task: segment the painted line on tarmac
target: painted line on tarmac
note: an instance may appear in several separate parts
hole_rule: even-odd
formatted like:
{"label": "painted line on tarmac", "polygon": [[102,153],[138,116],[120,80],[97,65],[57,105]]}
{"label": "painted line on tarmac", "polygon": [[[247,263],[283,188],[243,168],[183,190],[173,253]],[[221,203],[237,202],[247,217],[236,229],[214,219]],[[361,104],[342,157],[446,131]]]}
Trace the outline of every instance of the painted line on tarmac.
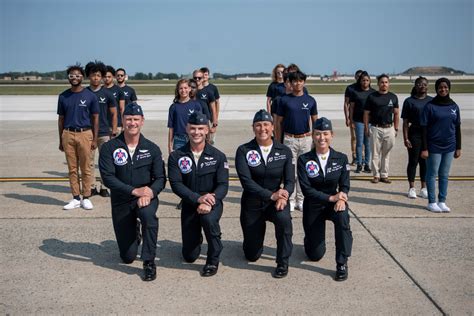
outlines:
{"label": "painted line on tarmac", "polygon": [[389,250],[372,232],[351,209],[350,212],[356,219],[361,225],[377,243],[381,247],[406,275],[420,290],[436,308],[440,311],[442,315],[448,315],[439,304],[435,300],[419,283],[401,263],[395,257]]}
{"label": "painted line on tarmac", "polygon": [[[5,183],[10,182],[64,182],[69,181],[69,177],[0,177],[0,183],[5,182]],[[474,181],[474,176],[450,176],[448,181]],[[354,181],[368,181],[372,180],[373,176],[351,176],[350,179]],[[403,176],[391,176],[389,180],[396,181],[408,181],[407,177]],[[229,177],[229,181],[239,181],[239,177]],[[419,180],[419,177],[416,177],[415,180]]]}

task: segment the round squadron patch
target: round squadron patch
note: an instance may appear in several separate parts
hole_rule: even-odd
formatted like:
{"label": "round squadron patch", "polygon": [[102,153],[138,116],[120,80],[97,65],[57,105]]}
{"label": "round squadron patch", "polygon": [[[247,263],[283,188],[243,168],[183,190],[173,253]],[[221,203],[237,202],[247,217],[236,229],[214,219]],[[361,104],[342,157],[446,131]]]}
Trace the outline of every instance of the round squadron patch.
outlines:
{"label": "round squadron patch", "polygon": [[313,160],[311,160],[307,162],[305,166],[306,172],[307,170],[308,177],[313,178],[318,176],[319,174],[319,165]]}
{"label": "round squadron patch", "polygon": [[246,154],[247,162],[248,160],[248,165],[252,167],[255,167],[261,164],[261,158],[259,153],[255,150],[251,150]]}
{"label": "round squadron patch", "polygon": [[123,165],[127,164],[128,160],[128,154],[126,150],[122,148],[117,148],[113,153],[114,163],[119,166],[123,166]]}
{"label": "round squadron patch", "polygon": [[178,161],[178,165],[180,169],[183,174],[186,174],[192,171],[192,161],[189,157],[185,156],[183,157],[181,157]]}

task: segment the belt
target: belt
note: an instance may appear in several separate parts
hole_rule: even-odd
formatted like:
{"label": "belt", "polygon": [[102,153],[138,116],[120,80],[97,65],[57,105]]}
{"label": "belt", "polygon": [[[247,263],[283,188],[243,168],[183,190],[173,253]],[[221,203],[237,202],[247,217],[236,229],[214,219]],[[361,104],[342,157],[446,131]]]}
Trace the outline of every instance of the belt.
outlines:
{"label": "belt", "polygon": [[84,128],[65,128],[65,130],[72,132],[82,132],[87,131],[91,129],[91,127],[88,127]]}
{"label": "belt", "polygon": [[309,132],[302,134],[296,134],[286,133],[285,131],[285,135],[293,138],[301,138],[309,136],[311,136],[311,132]]}
{"label": "belt", "polygon": [[392,127],[392,124],[373,124],[377,127],[382,128],[387,128]]}

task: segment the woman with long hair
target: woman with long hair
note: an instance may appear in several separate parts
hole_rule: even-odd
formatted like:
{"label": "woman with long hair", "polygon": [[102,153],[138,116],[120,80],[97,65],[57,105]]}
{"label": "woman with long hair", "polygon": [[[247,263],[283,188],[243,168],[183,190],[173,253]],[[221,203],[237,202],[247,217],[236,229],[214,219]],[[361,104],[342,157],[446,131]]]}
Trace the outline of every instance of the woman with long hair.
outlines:
{"label": "woman with long hair", "polygon": [[274,100],[277,96],[281,96],[285,95],[285,88],[284,84],[283,71],[285,70],[285,66],[282,64],[278,64],[273,68],[272,73],[272,81],[268,87],[266,95],[267,96],[267,100],[266,104],[267,112],[271,113],[271,105]]}

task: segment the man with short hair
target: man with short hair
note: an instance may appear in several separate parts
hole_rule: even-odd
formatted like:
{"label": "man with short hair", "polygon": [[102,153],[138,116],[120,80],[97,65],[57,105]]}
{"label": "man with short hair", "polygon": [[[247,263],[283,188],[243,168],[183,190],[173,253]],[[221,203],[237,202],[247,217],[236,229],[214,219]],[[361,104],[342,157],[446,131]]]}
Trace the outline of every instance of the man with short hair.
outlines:
{"label": "man with short hair", "polygon": [[[304,92],[304,87],[307,76],[299,71],[289,73],[289,79],[293,92],[286,97],[282,98],[278,105],[277,114],[275,136],[276,140],[283,138],[284,142],[291,150],[295,161],[302,154],[310,151],[312,143],[311,130],[312,124],[318,118],[317,104],[315,99]],[[295,178],[296,184],[296,188],[290,197],[290,210],[298,209],[303,210],[303,195],[297,178]],[[295,177],[297,176],[295,170]]]}
{"label": "man with short hair", "polygon": [[117,82],[117,84],[121,89],[123,93],[125,100],[125,105],[126,105],[133,102],[137,102],[137,96],[135,91],[133,88],[126,84],[127,76],[126,72],[124,68],[118,68],[115,73],[115,77]]}
{"label": "man with short hair", "polygon": [[[193,71],[193,79],[197,81],[198,87],[197,95],[196,99],[200,101],[202,106],[207,106],[210,114],[209,120],[212,124],[208,134],[215,133],[216,129],[218,125],[217,118],[217,114],[218,116],[216,105],[214,93],[211,92],[205,89],[203,81],[204,79],[204,73],[200,69]],[[212,145],[213,143],[211,139],[210,140],[210,135],[207,135],[208,142]]]}
{"label": "man with short hair", "polygon": [[[105,88],[101,86],[101,82],[106,72],[106,67],[101,61],[97,61],[93,62],[89,62],[85,67],[85,72],[90,82],[88,89],[96,95],[99,105],[99,120],[98,143],[97,143],[99,152],[104,143],[110,140],[110,136],[115,137],[117,134],[117,107],[115,99],[111,93]],[[91,151],[90,164],[92,177],[93,181],[91,187],[91,196],[98,195],[105,197],[109,197],[109,194],[107,190],[102,184],[102,180],[99,178],[100,186],[100,191],[97,190],[95,172],[95,154],[96,150],[95,149]],[[109,125],[108,117],[112,118]],[[108,129],[111,124],[112,130]]]}
{"label": "man with short hair", "polygon": [[162,155],[160,148],[141,133],[144,123],[144,115],[141,106],[135,103],[126,105],[123,115],[123,132],[117,137],[104,144],[100,152],[99,165],[101,175],[106,186],[110,188],[111,192],[112,220],[121,258],[126,265],[132,263],[136,258],[141,238],[137,221],[137,216],[141,222],[143,241],[141,256],[143,263],[143,281],[153,281],[156,277],[156,268],[155,261],[159,223],[156,215],[159,203],[158,195],[165,187],[166,177]]}
{"label": "man with short hair", "polygon": [[[372,166],[373,176],[372,183],[384,182],[385,183],[392,183],[388,176],[389,172],[389,154],[394,145],[398,131],[399,121],[399,106],[397,96],[389,91],[390,84],[388,75],[384,74],[377,77],[378,87],[378,91],[368,96],[364,110],[364,118],[365,134],[370,136],[372,157]],[[369,132],[369,123],[372,125]]]}
{"label": "man with short hair", "polygon": [[[115,97],[117,105],[117,118],[118,126],[117,130],[119,134],[122,129],[122,114],[124,110],[125,104],[126,106],[124,93],[120,87],[114,83],[114,80],[116,73],[115,69],[112,66],[108,65],[106,67],[106,74],[104,78],[104,85],[112,94]],[[111,118],[109,115],[109,122],[111,122]],[[112,128],[111,124],[109,128]]]}
{"label": "man with short hair", "polygon": [[208,118],[200,112],[195,112],[190,115],[186,129],[189,140],[186,144],[171,153],[168,160],[168,171],[171,187],[174,193],[182,199],[181,219],[182,239],[182,254],[185,261],[192,263],[200,256],[203,229],[208,244],[207,259],[201,274],[204,278],[215,275],[218,269],[220,254],[223,248],[221,240],[221,232],[219,222],[223,212],[223,201],[228,191],[229,166],[225,154],[206,142],[206,136],[209,131]]}
{"label": "man with short hair", "polygon": [[357,84],[358,79],[363,70],[356,70],[354,77],[356,81],[346,87],[344,95],[344,103],[343,107],[345,118],[346,126],[350,128],[351,146],[352,160],[351,165],[354,165],[356,160],[356,140],[354,123],[350,119],[350,98]]}
{"label": "man with short hair", "polygon": [[[99,106],[97,98],[90,90],[83,88],[81,84],[85,73],[83,69],[80,65],[69,66],[67,72],[68,78],[71,88],[65,91],[59,95],[57,112],[58,116],[59,146],[59,150],[64,152],[66,157],[69,173],[69,180],[73,198],[70,202],[63,207],[64,210],[70,210],[81,207],[87,210],[93,209],[93,203],[90,201],[91,191],[92,176],[90,168],[90,159],[91,151],[97,147],[97,142],[99,122]],[[81,184],[78,169],[81,169],[82,181],[83,198],[81,202]]]}
{"label": "man with short hair", "polygon": [[209,68],[207,67],[203,67],[199,69],[203,74],[203,89],[208,93],[212,93],[214,97],[215,101],[216,117],[215,121],[212,121],[212,128],[213,126],[215,130],[213,133],[211,130],[209,137],[211,144],[214,144],[217,130],[218,122],[220,111],[220,95],[217,87],[213,84],[209,82],[210,72]]}

